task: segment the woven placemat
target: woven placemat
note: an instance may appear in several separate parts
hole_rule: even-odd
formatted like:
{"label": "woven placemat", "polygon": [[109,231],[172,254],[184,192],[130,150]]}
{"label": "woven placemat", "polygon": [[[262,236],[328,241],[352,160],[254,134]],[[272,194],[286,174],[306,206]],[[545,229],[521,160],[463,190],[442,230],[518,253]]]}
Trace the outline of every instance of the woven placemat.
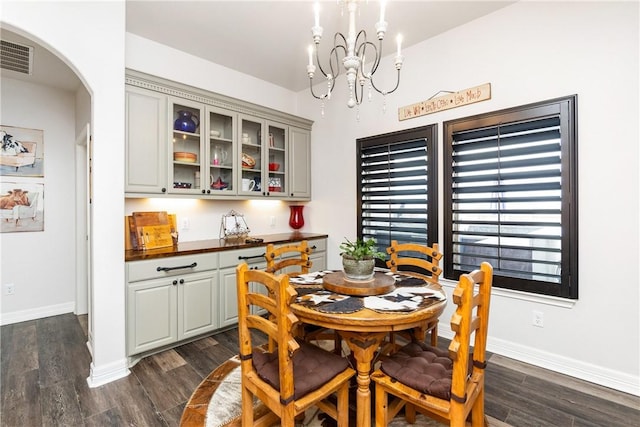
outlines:
{"label": "woven placemat", "polygon": [[[363,309],[364,306],[362,298],[350,297],[330,292],[325,290],[311,289],[299,289],[298,294],[297,303],[314,310],[329,313],[349,313],[356,312]],[[325,300],[319,303],[306,295],[312,295],[321,297]]]}
{"label": "woven placemat", "polygon": [[396,278],[396,286],[399,287],[412,287],[425,286],[426,282],[425,280],[420,278],[408,276],[402,276],[404,275],[397,277]]}
{"label": "woven placemat", "polygon": [[321,304],[312,308],[318,311],[329,313],[343,313],[343,314],[356,312],[362,310],[364,306],[362,298],[354,297],[350,297],[339,301]]}

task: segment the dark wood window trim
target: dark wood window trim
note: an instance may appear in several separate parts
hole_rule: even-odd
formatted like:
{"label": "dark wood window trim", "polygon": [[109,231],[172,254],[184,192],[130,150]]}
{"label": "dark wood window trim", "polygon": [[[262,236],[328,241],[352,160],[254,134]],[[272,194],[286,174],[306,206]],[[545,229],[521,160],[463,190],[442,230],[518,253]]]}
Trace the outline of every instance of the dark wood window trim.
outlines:
{"label": "dark wood window trim", "polygon": [[438,181],[437,124],[426,126],[380,135],[357,139],[357,201],[358,238],[375,238],[378,243],[378,249],[384,251],[392,239],[401,242],[412,242],[430,245],[438,241]]}
{"label": "dark wood window trim", "polygon": [[[566,97],[445,122],[443,130],[444,146],[444,278],[455,280],[470,267],[465,262],[473,263],[476,258],[490,261],[494,267],[494,286],[533,293],[574,299],[578,299],[577,148],[577,95]],[[530,247],[523,247],[525,230],[529,230]],[[546,266],[545,273],[538,274],[539,266]],[[531,144],[521,142],[527,138],[536,140]],[[511,166],[519,160],[524,168]],[[558,162],[550,167],[542,164],[546,162]],[[554,231],[545,236],[541,229]],[[549,133],[549,137],[540,137],[541,133]],[[506,150],[517,152],[516,156]]]}

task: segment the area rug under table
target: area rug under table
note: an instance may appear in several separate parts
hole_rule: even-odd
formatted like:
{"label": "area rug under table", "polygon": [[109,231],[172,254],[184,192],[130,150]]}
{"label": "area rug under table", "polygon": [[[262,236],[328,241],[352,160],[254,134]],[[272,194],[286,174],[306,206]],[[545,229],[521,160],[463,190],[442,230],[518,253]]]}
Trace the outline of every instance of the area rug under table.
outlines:
{"label": "area rug under table", "polygon": [[[206,378],[200,384],[187,403],[183,412],[180,424],[181,427],[241,427],[241,371],[239,358],[235,356],[218,367]],[[307,411],[303,426],[308,427],[321,427],[325,425],[334,425],[334,423],[325,421],[325,416],[317,408],[313,407]],[[416,423],[411,426],[422,427],[442,427],[443,425],[418,413]],[[267,411],[266,407],[256,401],[254,405],[254,414],[256,418]],[[392,427],[408,426],[402,415],[388,423]],[[490,418],[489,422],[490,426],[504,426],[504,424]]]}

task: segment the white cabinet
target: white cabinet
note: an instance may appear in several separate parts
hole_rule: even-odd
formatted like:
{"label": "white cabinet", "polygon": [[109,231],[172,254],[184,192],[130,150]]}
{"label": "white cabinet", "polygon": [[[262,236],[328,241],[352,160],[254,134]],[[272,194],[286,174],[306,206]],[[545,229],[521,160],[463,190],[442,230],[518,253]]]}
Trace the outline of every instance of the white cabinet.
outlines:
{"label": "white cabinet", "polygon": [[175,343],[219,328],[218,301],[218,255],[214,253],[189,256],[183,256],[131,262],[127,263],[127,352],[129,356]]}
{"label": "white cabinet", "polygon": [[206,162],[206,156],[204,132],[206,126],[202,122],[205,110],[201,104],[171,97],[168,103],[169,122],[170,126],[169,151],[171,158],[169,164],[168,175],[170,180],[168,192],[174,194],[185,194],[200,195],[204,173],[208,175],[208,168]]}
{"label": "white cabinet", "polygon": [[311,199],[311,135],[310,131],[304,129],[293,127],[289,127],[289,152],[290,178],[289,180],[290,186],[288,194],[291,198],[300,199]]}
{"label": "white cabinet", "polygon": [[[265,250],[266,247],[256,247],[244,249],[220,252],[220,279],[221,287],[220,302],[221,306],[220,311],[221,316],[220,321],[220,326],[223,327],[236,324],[238,320],[236,273],[236,269],[237,265],[244,261],[248,264],[251,269],[266,269]],[[310,259],[312,263],[311,271],[326,270],[326,239],[308,240],[309,245],[313,250]],[[296,242],[292,242],[288,244],[293,244]]]}
{"label": "white cabinet", "polygon": [[263,270],[266,268],[265,251],[265,247],[256,247],[252,248],[221,252],[220,256],[220,280],[221,286],[220,303],[220,327],[235,325],[238,321],[237,293],[236,272],[237,265],[246,261],[250,269],[258,269]]}
{"label": "white cabinet", "polygon": [[[236,270],[238,264],[246,261],[250,268],[264,270],[266,266],[265,254],[266,244],[259,246],[188,255],[130,261],[126,261],[126,316],[127,354],[131,361],[156,351],[225,327],[237,324],[238,320]],[[326,270],[326,238],[307,239],[311,251],[312,271]]]}
{"label": "white cabinet", "polygon": [[239,115],[239,142],[240,147],[238,160],[241,167],[238,184],[239,194],[254,197],[264,197],[281,198],[286,197],[289,179],[288,126],[256,117],[245,115]]}
{"label": "white cabinet", "polygon": [[309,257],[311,264],[310,271],[320,271],[328,269],[327,268],[326,239],[321,239],[319,240],[310,240],[308,245],[312,248],[312,252]]}
{"label": "white cabinet", "polygon": [[237,145],[234,140],[237,132],[237,115],[226,110],[218,108],[207,106],[206,111],[207,122],[206,141],[205,147],[206,171],[202,177],[201,194],[210,194],[216,197],[225,197],[232,196],[237,194],[236,178],[238,165],[237,160]]}
{"label": "white cabinet", "polygon": [[266,171],[264,175],[267,182],[266,189],[268,196],[281,198],[286,197],[289,191],[290,183],[290,172],[291,164],[289,154],[289,143],[288,126],[277,122],[266,121],[267,135],[265,145],[266,157],[263,162],[263,169]]}
{"label": "white cabinet", "polygon": [[309,200],[311,192],[310,165],[311,121],[285,113],[127,69],[126,80],[127,117],[126,178],[126,197],[142,197],[163,194],[173,197],[229,199],[272,198],[287,200]]}
{"label": "white cabinet", "polygon": [[132,193],[161,194],[167,192],[167,96],[160,93],[135,87],[127,86],[125,95],[126,133],[126,145],[125,192]]}

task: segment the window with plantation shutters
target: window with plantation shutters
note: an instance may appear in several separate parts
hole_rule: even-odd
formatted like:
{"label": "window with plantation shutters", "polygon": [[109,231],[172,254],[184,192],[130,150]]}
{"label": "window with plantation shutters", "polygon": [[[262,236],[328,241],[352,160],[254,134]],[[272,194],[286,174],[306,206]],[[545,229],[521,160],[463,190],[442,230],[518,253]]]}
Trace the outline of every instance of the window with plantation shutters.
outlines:
{"label": "window with plantation shutters", "polygon": [[494,286],[568,298],[577,298],[577,182],[575,104],[575,96],[452,121],[444,123],[445,149],[444,158],[445,202],[445,242],[444,255],[445,277],[456,280],[461,274],[477,268],[482,261],[489,261],[494,267]]}
{"label": "window with plantation shutters", "polygon": [[375,238],[379,250],[384,251],[390,244],[391,240],[396,240],[401,243],[410,242],[427,245],[434,243],[437,236],[437,185],[436,124],[423,127],[382,135],[358,139],[358,222],[359,226],[358,237],[364,239]]}

